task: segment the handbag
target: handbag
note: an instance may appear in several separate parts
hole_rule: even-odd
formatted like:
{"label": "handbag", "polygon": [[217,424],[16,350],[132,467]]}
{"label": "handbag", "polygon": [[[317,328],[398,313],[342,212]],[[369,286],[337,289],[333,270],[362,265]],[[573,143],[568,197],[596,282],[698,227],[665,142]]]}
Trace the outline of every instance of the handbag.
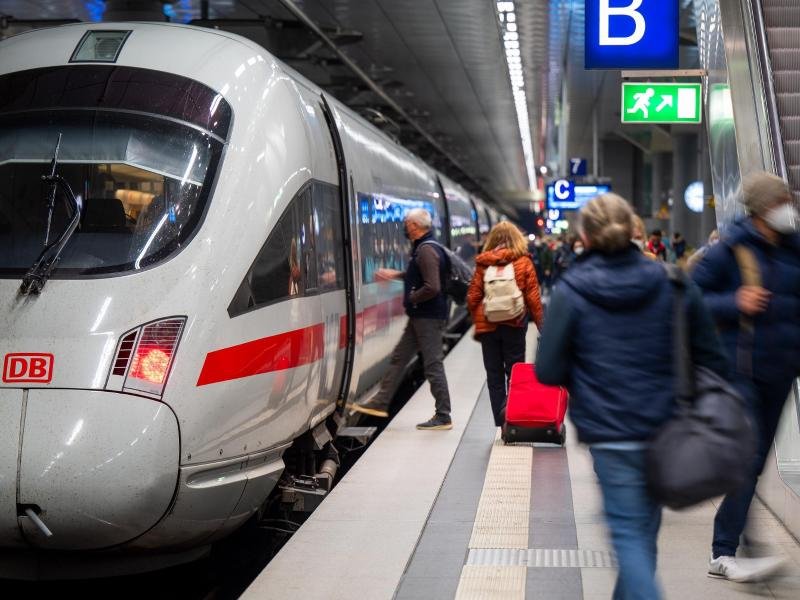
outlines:
{"label": "handbag", "polygon": [[744,400],[731,384],[715,372],[703,366],[692,365],[684,301],[687,282],[683,273],[676,266],[668,265],[669,278],[673,286],[674,340],[673,351],[675,367],[677,411],[674,417],[658,430],[648,446],[648,483],[652,494],[661,504],[674,509],[685,508],[711,498],[733,492],[747,481],[755,457],[756,441],[755,429]]}

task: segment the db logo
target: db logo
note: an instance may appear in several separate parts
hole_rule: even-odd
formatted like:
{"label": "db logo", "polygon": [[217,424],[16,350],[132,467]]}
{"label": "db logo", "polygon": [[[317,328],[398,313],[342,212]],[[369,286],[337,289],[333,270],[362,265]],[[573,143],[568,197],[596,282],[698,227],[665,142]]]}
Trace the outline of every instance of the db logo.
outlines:
{"label": "db logo", "polygon": [[2,381],[5,383],[36,383],[45,384],[51,382],[54,357],[52,354],[37,353],[10,353],[5,356]]}

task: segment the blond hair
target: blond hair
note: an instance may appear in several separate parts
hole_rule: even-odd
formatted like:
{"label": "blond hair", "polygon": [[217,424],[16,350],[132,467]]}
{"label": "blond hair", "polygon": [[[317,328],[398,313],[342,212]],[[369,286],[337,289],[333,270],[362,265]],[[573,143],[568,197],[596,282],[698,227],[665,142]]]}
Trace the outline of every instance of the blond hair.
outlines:
{"label": "blond hair", "polygon": [[614,253],[629,247],[633,231],[633,219],[634,213],[626,200],[617,194],[608,193],[599,196],[591,201],[582,208],[579,214],[579,227],[592,249],[605,253]]}
{"label": "blond hair", "polygon": [[504,221],[495,225],[488,234],[487,240],[483,249],[484,252],[490,251],[502,246],[512,251],[515,259],[525,255],[528,253],[527,243],[521,231],[512,222]]}

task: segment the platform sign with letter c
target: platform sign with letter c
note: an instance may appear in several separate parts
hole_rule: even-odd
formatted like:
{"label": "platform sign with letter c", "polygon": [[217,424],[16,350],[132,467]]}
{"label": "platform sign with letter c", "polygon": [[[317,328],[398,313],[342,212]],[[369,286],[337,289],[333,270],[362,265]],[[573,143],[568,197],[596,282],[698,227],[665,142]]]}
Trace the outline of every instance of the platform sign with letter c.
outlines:
{"label": "platform sign with letter c", "polygon": [[680,0],[585,0],[585,68],[590,69],[675,69],[679,67]]}
{"label": "platform sign with letter c", "polygon": [[546,204],[549,219],[554,222],[563,216],[563,211],[578,211],[587,203],[599,195],[609,192],[612,187],[608,184],[576,184],[573,180],[559,179],[547,185],[546,196]]}
{"label": "platform sign with letter c", "polygon": [[553,187],[553,191],[555,198],[558,202],[570,202],[574,201],[574,182],[570,180],[562,179],[554,182]]}

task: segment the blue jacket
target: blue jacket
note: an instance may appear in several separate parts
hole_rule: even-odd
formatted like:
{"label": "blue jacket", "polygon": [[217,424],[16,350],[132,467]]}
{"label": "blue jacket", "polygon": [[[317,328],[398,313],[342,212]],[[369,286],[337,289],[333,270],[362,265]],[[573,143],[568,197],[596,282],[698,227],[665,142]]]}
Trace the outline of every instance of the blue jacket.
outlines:
{"label": "blue jacket", "polygon": [[730,361],[738,370],[737,359],[740,314],[736,305],[735,295],[742,282],[739,267],[732,248],[740,244],[751,250],[757,259],[763,286],[772,293],[767,310],[754,318],[754,337],[745,350],[752,350],[752,375],[754,379],[765,382],[788,383],[800,373],[800,235],[783,236],[777,247],[770,244],[755,228],[750,218],[731,225],[721,242],[710,248],[693,272],[693,279],[703,291],[704,299],[715,320]]}
{"label": "blue jacket", "polygon": [[[592,252],[580,257],[554,290],[540,341],[536,366],[537,376],[545,384],[566,386],[570,394],[570,415],[581,441],[588,443],[647,440],[674,413],[673,336],[673,288],[663,264],[648,259],[632,244],[624,251],[610,255]],[[724,353],[714,330],[713,321],[703,305],[699,290],[687,279],[686,302],[692,357],[695,363],[704,365],[725,376],[728,368]]]}

